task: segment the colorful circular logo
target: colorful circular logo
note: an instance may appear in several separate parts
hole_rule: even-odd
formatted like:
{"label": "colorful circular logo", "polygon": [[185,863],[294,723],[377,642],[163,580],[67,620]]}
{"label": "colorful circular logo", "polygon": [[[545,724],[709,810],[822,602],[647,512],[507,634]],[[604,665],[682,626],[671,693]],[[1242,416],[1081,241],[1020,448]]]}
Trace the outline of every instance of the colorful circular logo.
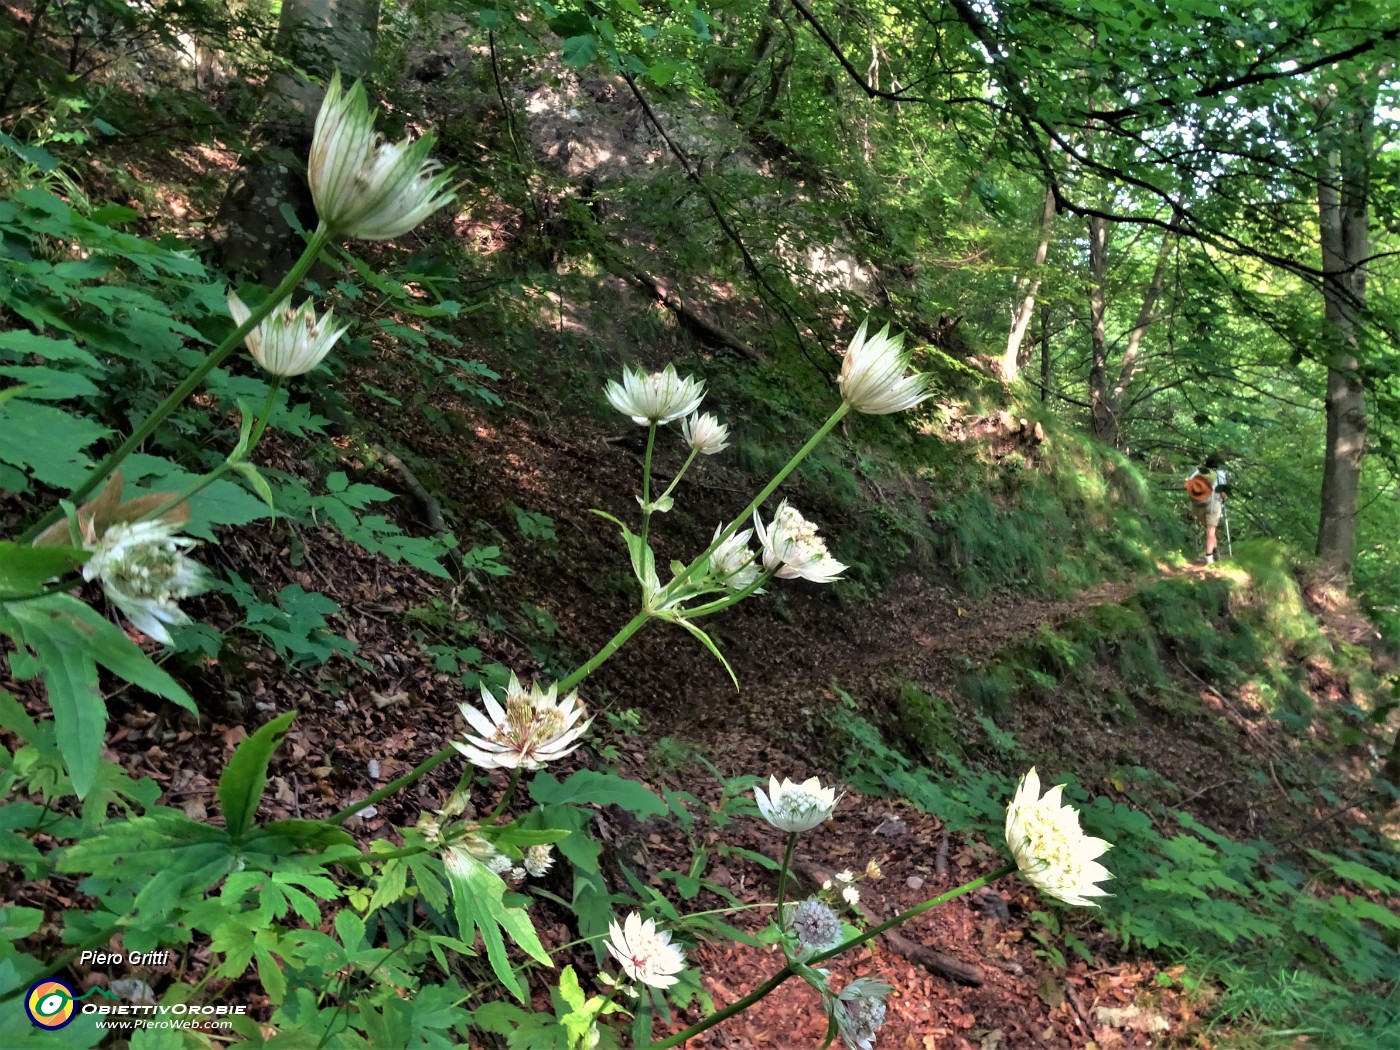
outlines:
{"label": "colorful circular logo", "polygon": [[63,981],[55,979],[47,979],[34,984],[29,991],[25,1001],[26,1013],[33,1024],[41,1028],[51,1030],[61,1029],[70,1023],[75,1015],[75,995],[72,988]]}

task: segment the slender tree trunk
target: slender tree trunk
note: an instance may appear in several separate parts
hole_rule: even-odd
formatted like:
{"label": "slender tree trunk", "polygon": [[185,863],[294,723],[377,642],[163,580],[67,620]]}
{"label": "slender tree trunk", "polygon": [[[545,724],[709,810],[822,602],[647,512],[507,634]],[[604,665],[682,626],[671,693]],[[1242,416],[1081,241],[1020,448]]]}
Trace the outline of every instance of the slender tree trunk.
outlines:
{"label": "slender tree trunk", "polygon": [[287,153],[304,159],[309,151],[315,117],[324,93],[322,84],[338,69],[346,82],[367,76],[371,71],[378,26],[380,0],[282,0],[277,43],[279,53],[318,79],[313,80],[296,73],[278,73],[268,85],[266,114],[260,131],[258,148],[243,160],[215,217],[211,232],[223,266],[248,272],[266,283],[276,283],[301,251],[301,240],[290,230],[280,211],[282,204],[290,204],[304,225],[314,226],[314,215],[303,172],[286,164]]}
{"label": "slender tree trunk", "polygon": [[1120,366],[1117,378],[1109,395],[1109,407],[1115,421],[1122,419],[1127,390],[1141,368],[1141,345],[1143,337],[1148,328],[1156,319],[1156,307],[1161,294],[1171,254],[1177,243],[1177,237],[1169,232],[1164,232],[1153,274],[1144,293],[1135,325],[1130,334]]}
{"label": "slender tree trunk", "polygon": [[1040,340],[1040,398],[1043,404],[1049,398],[1051,370],[1050,331],[1051,309],[1049,305],[1042,303],[1040,310],[1041,319]]}
{"label": "slender tree trunk", "polygon": [[1039,226],[1039,238],[1028,273],[1017,279],[1016,294],[1019,300],[1013,307],[1011,327],[1001,365],[1002,374],[1007,381],[1013,381],[1018,377],[1021,364],[1021,347],[1030,325],[1041,280],[1041,269],[1047,256],[1051,229],[1056,212],[1053,189],[1047,188]]}
{"label": "slender tree trunk", "polygon": [[1107,264],[1110,227],[1108,221],[1092,215],[1089,220],[1089,259],[1091,279],[1090,306],[1091,363],[1089,377],[1090,425],[1093,436],[1111,446],[1117,443],[1118,422],[1111,409],[1107,375],[1106,303],[1107,293]]}
{"label": "slender tree trunk", "polygon": [[1359,371],[1358,322],[1366,304],[1366,261],[1370,246],[1368,209],[1369,167],[1374,135],[1373,117],[1376,95],[1374,82],[1362,85],[1357,94],[1343,100],[1335,90],[1317,101],[1319,113],[1330,118],[1331,143],[1323,146],[1318,185],[1319,223],[1323,276],[1324,314],[1330,348],[1326,400],[1326,438],[1316,554],[1341,576],[1348,577],[1354,565],[1359,486],[1367,425],[1365,394]]}

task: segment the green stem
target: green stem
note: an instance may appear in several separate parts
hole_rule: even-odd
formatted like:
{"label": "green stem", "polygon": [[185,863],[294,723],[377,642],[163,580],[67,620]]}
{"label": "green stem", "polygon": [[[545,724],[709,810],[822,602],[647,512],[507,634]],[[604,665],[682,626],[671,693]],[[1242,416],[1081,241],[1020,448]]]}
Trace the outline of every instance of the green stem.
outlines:
{"label": "green stem", "polygon": [[787,944],[783,909],[791,859],[794,851],[797,839],[797,832],[789,832],[778,880],[776,904],[776,922],[778,930],[778,935],[783,946],[785,957],[790,955]]}
{"label": "green stem", "polygon": [[[211,371],[222,363],[242,341],[247,334],[286,299],[310,270],[331,237],[331,231],[322,223],[314,232],[300,258],[267,299],[240,325],[235,328],[148,416],[125,441],[110,453],[68,497],[73,503],[79,504],[103,483],[128,455],[152,435],[162,422],[186,400],[202,383]],[[19,542],[29,543],[62,516],[62,509],[56,506],[22,535]]]}
{"label": "green stem", "polygon": [[649,427],[644,459],[643,474],[642,515],[640,534],[642,548],[646,547],[651,515],[650,488],[651,468],[657,425],[654,421]]}
{"label": "green stem", "polygon": [[951,900],[977,889],[1017,870],[1016,862],[1009,862],[998,869],[911,908],[824,953],[803,961],[809,966],[815,966],[826,960],[866,943],[876,937],[901,924]]}
{"label": "green stem", "polygon": [[774,573],[770,572],[763,572],[748,587],[705,604],[682,610],[685,619],[690,619],[715,613],[736,604],[756,592],[773,579]]}
{"label": "green stem", "polygon": [[559,694],[566,694],[600,666],[636,633],[652,616],[644,610],[636,614],[590,659],[558,683],[556,687]]}
{"label": "green stem", "polygon": [[662,590],[659,599],[664,601],[686,582],[720,545],[737,531],[810,453],[850,411],[850,406],[843,401],[826,421],[808,440],[789,461],[712,542],[709,547],[695,559]]}
{"label": "green stem", "polygon": [[687,458],[664,492],[657,498],[657,502],[664,500],[674,491],[696,458],[698,454],[697,450],[692,449]]}
{"label": "green stem", "polygon": [[154,510],[144,515],[143,519],[158,519],[173,508],[191,499],[220,478],[235,464],[244,460],[256,445],[270,420],[282,382],[282,377],[274,376],[261,411],[257,417],[246,445],[236,449],[224,462],[195,481]]}
{"label": "green stem", "polygon": [[364,799],[344,808],[327,819],[330,824],[342,824],[345,820],[364,809],[379,802],[415,782],[456,753],[455,749],[449,746],[429,757],[408,773],[372,793]]}
{"label": "green stem", "polygon": [[[894,927],[931,909],[978,888],[1016,870],[1016,863],[1009,863],[990,873],[912,908],[824,953],[803,961],[804,965],[811,967],[863,944]],[[696,1035],[713,1027],[747,1009],[768,995],[795,973],[794,963],[789,961],[785,966],[752,992],[694,1025],[663,1040],[648,1045],[646,1050],[663,1050],[680,1045]]]}

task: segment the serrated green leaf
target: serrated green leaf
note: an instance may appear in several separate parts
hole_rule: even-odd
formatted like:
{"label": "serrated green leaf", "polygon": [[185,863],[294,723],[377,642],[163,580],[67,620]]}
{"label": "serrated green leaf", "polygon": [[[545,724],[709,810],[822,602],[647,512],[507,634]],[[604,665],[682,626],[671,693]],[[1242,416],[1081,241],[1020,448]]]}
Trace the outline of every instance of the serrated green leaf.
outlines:
{"label": "serrated green leaf", "polygon": [[644,820],[651,816],[659,816],[668,812],[665,802],[643,784],[609,773],[592,770],[579,770],[561,784],[548,774],[541,772],[532,779],[529,789],[531,798],[544,805],[567,805],[581,803],[601,805],[616,804]]}
{"label": "serrated green leaf", "polygon": [[483,864],[464,852],[457,852],[455,863],[445,864],[461,938],[468,943],[474,938],[473,930],[479,931],[487,951],[488,959],[498,980],[522,1002],[526,1002],[526,994],[518,975],[511,966],[502,935],[502,930],[532,958],[546,966],[552,966],[552,960],[540,942],[529,915],[524,909],[507,907],[503,902],[507,884]]}
{"label": "serrated green leaf", "polygon": [[229,833],[235,840],[243,838],[249,830],[266,784],[268,764],[284,733],[296,715],[296,711],[289,711],[265,724],[239,744],[220,778],[217,793]]}
{"label": "serrated green leaf", "polygon": [[90,556],[90,552],[75,548],[53,547],[34,547],[0,539],[0,600],[5,600],[6,595],[20,595],[36,591],[52,578],[61,576],[84,563]]}

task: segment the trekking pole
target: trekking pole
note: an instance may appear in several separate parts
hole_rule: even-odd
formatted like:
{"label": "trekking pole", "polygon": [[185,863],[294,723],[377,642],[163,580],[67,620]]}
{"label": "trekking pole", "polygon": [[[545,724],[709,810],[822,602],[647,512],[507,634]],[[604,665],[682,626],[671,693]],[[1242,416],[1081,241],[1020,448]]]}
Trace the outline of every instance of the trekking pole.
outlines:
{"label": "trekking pole", "polygon": [[1233,557],[1232,543],[1228,518],[1228,513],[1227,504],[1222,499],[1222,517],[1226,535],[1227,543],[1227,555]]}

